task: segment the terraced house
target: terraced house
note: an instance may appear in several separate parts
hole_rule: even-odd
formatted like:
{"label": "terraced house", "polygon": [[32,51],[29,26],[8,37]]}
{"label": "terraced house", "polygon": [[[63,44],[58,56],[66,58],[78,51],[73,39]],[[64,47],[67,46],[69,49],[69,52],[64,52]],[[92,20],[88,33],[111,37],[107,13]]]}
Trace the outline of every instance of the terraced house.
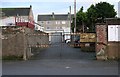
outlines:
{"label": "terraced house", "polygon": [[38,15],[38,19],[37,20],[40,25],[44,27],[44,32],[49,33],[50,37],[49,35],[49,41],[54,42],[59,42],[70,39],[70,35],[66,35],[69,34],[70,34],[71,30],[71,22],[73,21],[69,19],[71,18],[72,19],[73,15],[69,14],[71,13],[65,14],[54,14],[54,11],[52,14],[46,15],[48,14],[44,15]]}
{"label": "terraced house", "polygon": [[0,13],[1,18],[0,19],[0,23],[1,21],[0,26],[24,26],[34,29],[34,18],[32,10],[32,6],[30,4],[30,7],[26,7],[20,8],[22,7],[18,8],[0,8],[2,11]]}

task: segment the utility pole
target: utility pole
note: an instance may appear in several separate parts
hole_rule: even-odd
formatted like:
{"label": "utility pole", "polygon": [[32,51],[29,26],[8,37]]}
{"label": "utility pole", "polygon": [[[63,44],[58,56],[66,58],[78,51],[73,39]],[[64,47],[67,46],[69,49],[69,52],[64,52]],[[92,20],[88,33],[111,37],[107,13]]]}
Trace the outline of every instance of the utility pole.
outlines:
{"label": "utility pole", "polygon": [[76,33],[76,0],[74,0],[74,19],[75,17],[74,21],[74,25],[75,25],[74,29],[74,33]]}
{"label": "utility pole", "polygon": [[69,18],[70,16],[70,34],[69,37],[70,35],[70,40],[72,40],[71,37],[72,30],[71,27],[71,6],[69,6],[70,13]]}
{"label": "utility pole", "polygon": [[69,7],[70,11],[70,34],[71,32],[71,6]]}

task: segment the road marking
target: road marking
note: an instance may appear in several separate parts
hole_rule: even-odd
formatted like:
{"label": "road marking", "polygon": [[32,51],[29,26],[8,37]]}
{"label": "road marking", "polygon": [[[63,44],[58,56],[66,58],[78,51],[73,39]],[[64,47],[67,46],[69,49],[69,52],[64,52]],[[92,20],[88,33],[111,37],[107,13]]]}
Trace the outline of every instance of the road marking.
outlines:
{"label": "road marking", "polygon": [[65,67],[66,69],[70,69],[72,67],[67,67],[69,66]]}

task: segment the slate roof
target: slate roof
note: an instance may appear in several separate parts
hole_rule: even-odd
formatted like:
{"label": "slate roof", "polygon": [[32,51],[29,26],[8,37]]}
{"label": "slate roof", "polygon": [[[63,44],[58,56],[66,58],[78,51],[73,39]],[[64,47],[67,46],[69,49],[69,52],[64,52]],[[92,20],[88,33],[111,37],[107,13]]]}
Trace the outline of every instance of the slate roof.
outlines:
{"label": "slate roof", "polygon": [[[69,19],[68,14],[59,14],[55,15],[54,16],[52,15],[38,15],[38,19],[36,20],[40,21],[44,21],[57,20],[68,20]],[[73,15],[71,15],[71,18],[73,18]]]}
{"label": "slate roof", "polygon": [[16,15],[23,16],[28,16],[30,11],[30,8],[0,8],[1,12],[0,14],[2,14],[2,16],[18,16]]}

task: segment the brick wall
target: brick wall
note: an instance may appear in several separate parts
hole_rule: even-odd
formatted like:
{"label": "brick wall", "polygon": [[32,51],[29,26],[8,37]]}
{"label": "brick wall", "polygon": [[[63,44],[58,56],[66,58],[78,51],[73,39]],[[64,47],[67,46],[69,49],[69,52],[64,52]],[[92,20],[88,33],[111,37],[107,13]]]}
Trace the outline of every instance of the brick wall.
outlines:
{"label": "brick wall", "polygon": [[97,35],[96,33],[97,37],[96,48],[96,53],[97,59],[107,60],[108,59],[120,59],[120,51],[119,53],[120,46],[120,42],[118,41],[114,42],[116,41],[109,42],[108,39],[108,31],[107,26],[109,25],[105,24],[97,24],[96,27],[96,31]]}

